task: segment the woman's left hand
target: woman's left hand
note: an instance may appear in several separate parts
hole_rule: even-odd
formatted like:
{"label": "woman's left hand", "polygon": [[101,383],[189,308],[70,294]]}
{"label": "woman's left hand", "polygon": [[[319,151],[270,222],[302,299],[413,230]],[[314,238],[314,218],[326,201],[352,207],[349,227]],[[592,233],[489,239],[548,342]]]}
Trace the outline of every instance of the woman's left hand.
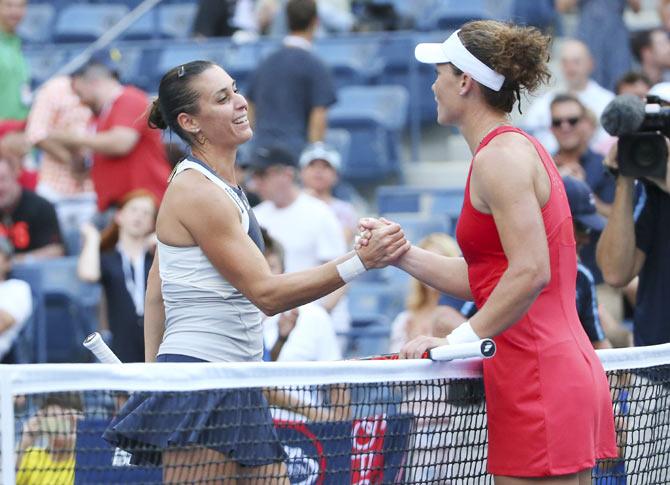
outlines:
{"label": "woman's left hand", "polygon": [[447,345],[448,343],[447,339],[443,338],[428,336],[418,336],[403,346],[399,353],[399,358],[404,359],[412,359],[421,358],[426,351],[439,346]]}

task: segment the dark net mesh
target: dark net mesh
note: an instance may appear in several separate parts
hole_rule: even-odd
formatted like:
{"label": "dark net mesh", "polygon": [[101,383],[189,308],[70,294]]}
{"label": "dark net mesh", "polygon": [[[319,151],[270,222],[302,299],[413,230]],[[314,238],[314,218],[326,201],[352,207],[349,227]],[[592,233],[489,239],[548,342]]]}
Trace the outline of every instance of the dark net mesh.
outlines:
{"label": "dark net mesh", "polygon": [[[144,392],[92,391],[20,395],[14,397],[17,457],[16,474],[18,484],[148,484],[152,483],[339,484],[425,483],[478,484],[494,482],[486,473],[486,417],[483,385],[481,379],[439,379],[414,382],[333,385],[178,392]],[[594,484],[670,484],[670,365],[645,369],[609,372],[620,454],[619,459],[598,463],[593,472]]]}

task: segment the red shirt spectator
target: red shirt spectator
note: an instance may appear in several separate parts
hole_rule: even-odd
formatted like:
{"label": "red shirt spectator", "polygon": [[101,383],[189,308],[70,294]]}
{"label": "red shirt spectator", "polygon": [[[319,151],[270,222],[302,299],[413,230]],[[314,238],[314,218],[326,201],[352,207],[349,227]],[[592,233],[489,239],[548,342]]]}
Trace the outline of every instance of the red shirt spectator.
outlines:
{"label": "red shirt spectator", "polygon": [[125,86],[122,92],[111,104],[108,109],[103,110],[98,117],[96,132],[100,133],[118,126],[128,127],[137,131],[140,136],[135,146],[126,156],[109,156],[95,151],[93,158],[94,163],[91,174],[98,197],[98,205],[100,212],[117,203],[129,192],[139,188],[150,190],[160,201],[166,188],[170,170],[162,142],[160,131],[151,129],[146,125],[149,108],[149,101],[145,93],[132,86]]}

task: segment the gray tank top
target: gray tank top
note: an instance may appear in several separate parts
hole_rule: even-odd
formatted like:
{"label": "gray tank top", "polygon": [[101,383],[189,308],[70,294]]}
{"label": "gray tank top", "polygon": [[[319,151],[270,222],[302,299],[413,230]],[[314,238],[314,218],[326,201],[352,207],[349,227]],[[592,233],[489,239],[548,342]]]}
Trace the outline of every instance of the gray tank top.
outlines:
{"label": "gray tank top", "polygon": [[[261,360],[263,351],[262,328],[262,313],[240,292],[226,280],[212,265],[199,246],[185,247],[170,246],[158,241],[157,246],[166,320],[164,336],[158,354],[176,354],[185,355],[209,361],[219,361],[236,362]],[[179,162],[172,174],[170,180],[186,169],[197,170],[225,192],[233,201],[238,209],[242,226],[255,243],[263,250],[260,228],[251,210],[243,192],[228,185],[205,164],[191,157]]]}

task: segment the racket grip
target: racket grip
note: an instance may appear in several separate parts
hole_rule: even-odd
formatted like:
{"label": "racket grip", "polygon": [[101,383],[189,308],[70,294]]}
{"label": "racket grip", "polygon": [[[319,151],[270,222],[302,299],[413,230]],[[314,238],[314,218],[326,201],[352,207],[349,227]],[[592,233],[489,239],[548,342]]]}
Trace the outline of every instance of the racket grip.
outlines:
{"label": "racket grip", "polygon": [[496,346],[493,340],[488,338],[478,341],[465,344],[447,345],[434,348],[430,350],[430,358],[435,361],[444,361],[477,357],[482,358],[489,358],[494,356],[496,351]]}
{"label": "racket grip", "polygon": [[98,332],[94,332],[86,337],[83,343],[84,346],[92,352],[101,363],[108,363],[117,364],[122,363],[118,358],[103,340],[101,336]]}

